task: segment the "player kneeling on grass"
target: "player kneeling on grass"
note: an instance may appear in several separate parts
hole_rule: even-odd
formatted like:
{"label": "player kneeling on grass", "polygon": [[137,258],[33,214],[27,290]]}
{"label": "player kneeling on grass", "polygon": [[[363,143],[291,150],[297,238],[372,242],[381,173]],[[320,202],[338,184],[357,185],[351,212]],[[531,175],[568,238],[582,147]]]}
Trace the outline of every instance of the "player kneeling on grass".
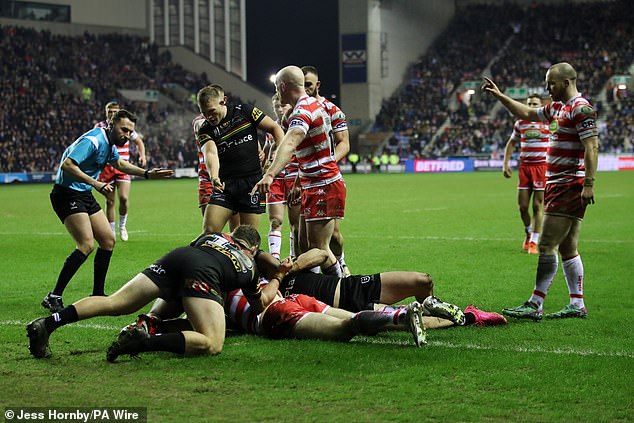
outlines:
{"label": "player kneeling on grass", "polygon": [[145,351],[167,351],[187,355],[217,354],[221,352],[225,337],[225,319],[223,307],[223,294],[238,289],[242,289],[248,302],[255,310],[263,311],[275,297],[279,286],[279,281],[274,281],[261,289],[259,283],[259,275],[252,256],[259,250],[260,236],[252,226],[240,226],[230,234],[203,234],[188,246],[178,248],[165,255],[136,276],[110,297],[87,297],[46,318],[35,319],[27,325],[30,353],[37,358],[50,357],[48,341],[53,331],[67,324],[97,316],[113,316],[132,313],[140,309],[153,300],[160,297],[168,301],[179,300],[187,316],[191,329],[152,337],[146,332],[138,330],[128,331],[108,348],[107,359],[112,362],[120,355],[128,354],[133,356]]}

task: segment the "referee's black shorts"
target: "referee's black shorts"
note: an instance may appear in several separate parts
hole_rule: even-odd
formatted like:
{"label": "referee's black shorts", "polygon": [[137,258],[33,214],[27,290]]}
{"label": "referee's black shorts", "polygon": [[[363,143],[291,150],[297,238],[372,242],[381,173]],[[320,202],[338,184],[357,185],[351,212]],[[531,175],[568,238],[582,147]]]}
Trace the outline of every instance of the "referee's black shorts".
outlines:
{"label": "referee's black shorts", "polygon": [[101,207],[94,197],[91,191],[78,191],[55,184],[50,195],[50,200],[53,208],[62,223],[70,215],[80,213],[86,213],[90,216],[100,211]]}

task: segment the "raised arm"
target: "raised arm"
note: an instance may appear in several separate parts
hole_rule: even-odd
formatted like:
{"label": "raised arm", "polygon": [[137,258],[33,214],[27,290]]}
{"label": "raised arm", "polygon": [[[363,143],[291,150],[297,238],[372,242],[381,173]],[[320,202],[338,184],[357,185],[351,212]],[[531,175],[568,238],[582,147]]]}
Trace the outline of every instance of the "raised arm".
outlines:
{"label": "raised arm", "polygon": [[495,83],[490,78],[484,77],[484,82],[481,88],[483,92],[487,92],[499,100],[502,104],[508,110],[515,116],[520,119],[534,122],[536,121],[540,121],[539,117],[537,113],[537,109],[530,107],[509,97],[501,92]]}
{"label": "raised arm", "polygon": [[145,177],[147,179],[155,179],[168,178],[173,176],[174,171],[169,169],[156,168],[149,170],[147,170],[132,164],[129,162],[120,158],[116,161],[111,163],[111,165],[122,172],[132,175]]}

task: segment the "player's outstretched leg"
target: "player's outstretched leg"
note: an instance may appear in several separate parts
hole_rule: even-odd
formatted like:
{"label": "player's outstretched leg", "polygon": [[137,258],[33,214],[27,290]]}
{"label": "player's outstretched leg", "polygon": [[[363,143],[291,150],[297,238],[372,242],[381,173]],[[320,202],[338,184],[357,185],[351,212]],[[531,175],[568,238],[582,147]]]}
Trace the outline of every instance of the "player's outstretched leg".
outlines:
{"label": "player's outstretched leg", "polygon": [[415,301],[407,305],[407,314],[410,331],[414,338],[415,345],[419,348],[424,347],[427,343],[427,335],[423,320],[423,308],[421,304]]}

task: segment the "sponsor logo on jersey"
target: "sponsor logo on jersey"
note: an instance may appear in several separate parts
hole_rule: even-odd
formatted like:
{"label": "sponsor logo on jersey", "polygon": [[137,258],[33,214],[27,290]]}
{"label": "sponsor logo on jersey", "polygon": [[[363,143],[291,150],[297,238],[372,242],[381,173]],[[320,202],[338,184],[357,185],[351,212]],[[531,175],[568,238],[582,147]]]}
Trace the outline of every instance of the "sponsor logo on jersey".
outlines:
{"label": "sponsor logo on jersey", "polygon": [[554,120],[550,122],[549,127],[550,132],[553,133],[557,131],[559,127],[558,122],[557,120]]}
{"label": "sponsor logo on jersey", "polygon": [[257,107],[253,107],[252,115],[252,119],[255,121],[257,121],[260,116],[262,116],[263,112],[259,109]]}
{"label": "sponsor logo on jersey", "polygon": [[159,275],[164,275],[166,274],[166,270],[161,267],[162,266],[155,264],[153,264],[149,266],[149,269],[153,272]]}
{"label": "sponsor logo on jersey", "polygon": [[532,130],[526,130],[524,134],[525,136],[525,138],[536,139],[537,139],[541,137],[541,132],[538,130],[530,129]]}
{"label": "sponsor logo on jersey", "polygon": [[582,129],[586,129],[595,127],[595,121],[592,119],[587,119],[581,123],[581,127]]}
{"label": "sponsor logo on jersey", "polygon": [[303,120],[299,118],[295,118],[290,120],[288,125],[289,129],[296,126],[301,126],[304,124]]}

